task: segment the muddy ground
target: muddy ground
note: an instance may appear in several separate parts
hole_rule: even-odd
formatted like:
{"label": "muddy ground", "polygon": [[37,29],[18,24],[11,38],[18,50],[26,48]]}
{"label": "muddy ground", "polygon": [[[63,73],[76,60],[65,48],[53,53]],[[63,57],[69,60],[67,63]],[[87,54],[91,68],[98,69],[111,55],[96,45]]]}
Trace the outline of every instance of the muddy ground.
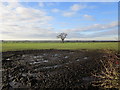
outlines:
{"label": "muddy ground", "polygon": [[102,50],[57,50],[29,50],[24,51],[15,51],[3,52],[2,63],[3,68],[2,71],[3,84],[2,88],[3,90],[7,90],[15,88],[28,88],[32,90],[40,88],[52,88],[52,90],[56,88],[70,88],[89,89],[98,89],[98,87],[94,87],[91,85],[92,83],[95,79],[92,75],[93,72],[99,72],[102,67],[101,68],[100,60],[105,60],[109,58],[116,58],[116,55],[114,54],[110,55],[106,52]]}

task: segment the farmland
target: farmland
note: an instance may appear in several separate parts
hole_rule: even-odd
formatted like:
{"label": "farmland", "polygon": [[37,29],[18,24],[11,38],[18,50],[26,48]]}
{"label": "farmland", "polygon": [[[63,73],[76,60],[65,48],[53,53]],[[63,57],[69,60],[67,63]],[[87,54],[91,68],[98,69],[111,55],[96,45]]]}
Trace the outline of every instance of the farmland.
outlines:
{"label": "farmland", "polygon": [[105,49],[118,50],[118,42],[78,42],[80,43],[76,42],[72,43],[71,42],[63,43],[49,43],[51,42],[46,43],[32,42],[16,42],[18,43],[14,42],[5,42],[7,43],[2,43],[2,50],[3,52],[8,51],[13,51],[26,50],[30,50],[45,49],[65,49],[74,50],[87,49],[91,50],[100,49]]}
{"label": "farmland", "polygon": [[[64,43],[56,42],[8,42],[3,42],[2,45],[2,68],[4,69],[1,69],[3,82],[2,83],[2,90],[7,90],[17,88],[23,88],[35,90],[37,87],[37,89],[42,88],[72,88],[77,88],[80,90],[82,89],[87,90],[89,89],[94,90],[103,89],[107,87],[112,88],[119,88],[119,83],[120,79],[119,75],[120,69],[119,65],[120,63],[120,53],[116,51],[118,51],[118,42],[66,42]],[[95,78],[96,72],[99,76],[102,71],[104,71],[104,76],[105,74],[106,79]],[[103,80],[98,87],[97,85],[97,87],[92,84],[97,84],[93,82],[99,82],[96,80]],[[101,62],[101,60],[105,63],[108,67],[103,66]],[[105,71],[106,69],[111,70],[110,73]],[[103,82],[107,80],[107,81],[110,80],[107,84]],[[105,86],[99,87],[99,86],[105,84]],[[113,77],[112,79],[108,77],[107,76]],[[113,62],[108,63],[106,62],[111,61]],[[113,78],[118,78],[116,79]]]}

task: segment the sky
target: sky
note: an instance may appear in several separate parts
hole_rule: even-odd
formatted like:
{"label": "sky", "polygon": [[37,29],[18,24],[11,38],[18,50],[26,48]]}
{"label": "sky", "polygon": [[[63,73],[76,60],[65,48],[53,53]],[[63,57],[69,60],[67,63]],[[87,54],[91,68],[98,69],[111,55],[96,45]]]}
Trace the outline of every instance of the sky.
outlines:
{"label": "sky", "polygon": [[1,10],[0,17],[0,32],[2,36],[1,40],[59,40],[56,36],[63,32],[68,34],[66,40],[117,40],[118,36],[118,3],[116,2],[0,2],[0,12]]}

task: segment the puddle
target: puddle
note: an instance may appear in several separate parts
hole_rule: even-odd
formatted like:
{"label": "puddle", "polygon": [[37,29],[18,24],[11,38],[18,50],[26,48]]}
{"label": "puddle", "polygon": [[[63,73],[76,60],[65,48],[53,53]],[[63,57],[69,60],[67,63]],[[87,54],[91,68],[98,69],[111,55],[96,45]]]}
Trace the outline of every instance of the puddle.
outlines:
{"label": "puddle", "polygon": [[63,57],[66,58],[68,58],[68,56]]}
{"label": "puddle", "polygon": [[38,56],[34,56],[32,57],[36,59],[37,57]]}
{"label": "puddle", "polygon": [[5,59],[9,61],[11,59],[9,58]]}
{"label": "puddle", "polygon": [[75,60],[78,61],[80,61],[80,59]]}
{"label": "puddle", "polygon": [[48,55],[44,53],[43,55],[45,56]]}
{"label": "puddle", "polygon": [[66,63],[64,64],[68,64],[70,63]]}
{"label": "puddle", "polygon": [[84,57],[83,59],[88,59],[88,57]]}
{"label": "puddle", "polygon": [[22,73],[22,76],[24,77],[28,76],[26,74]]}
{"label": "puddle", "polygon": [[37,58],[43,58],[43,56],[37,56]]}
{"label": "puddle", "polygon": [[47,60],[39,61],[38,59],[37,61],[31,60],[34,61],[29,64],[36,64],[43,63],[47,63],[49,61]]}
{"label": "puddle", "polygon": [[44,69],[56,68],[61,66],[63,65],[56,65],[52,66],[42,67]]}
{"label": "puddle", "polygon": [[29,63],[32,64],[38,64],[42,62],[31,62],[33,63]]}
{"label": "puddle", "polygon": [[54,56],[56,57],[60,55],[56,54]]}
{"label": "puddle", "polygon": [[48,62],[48,60],[43,60],[45,61],[41,61],[44,62]]}
{"label": "puddle", "polygon": [[27,56],[26,55],[22,55],[23,58]]}

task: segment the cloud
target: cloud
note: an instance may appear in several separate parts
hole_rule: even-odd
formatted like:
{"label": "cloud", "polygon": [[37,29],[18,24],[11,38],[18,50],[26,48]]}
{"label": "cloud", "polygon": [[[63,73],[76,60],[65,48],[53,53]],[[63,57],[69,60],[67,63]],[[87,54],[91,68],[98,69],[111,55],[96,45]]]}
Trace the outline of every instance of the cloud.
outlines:
{"label": "cloud", "polygon": [[114,40],[117,38],[114,38],[118,36],[118,32],[117,29],[111,29],[109,30],[102,31],[98,32],[88,33],[78,32],[80,33],[76,32],[68,32],[68,36],[71,41],[71,39],[76,40],[74,39],[79,40]]}
{"label": "cloud", "polygon": [[54,18],[50,16],[47,16],[45,11],[33,9],[31,8],[17,7],[13,10],[11,9],[12,10],[5,9],[6,11],[6,13],[2,13],[2,18],[3,22],[1,23],[5,24],[9,24],[12,25],[16,24],[22,26],[20,25],[25,25],[23,26],[31,24],[33,26],[40,25],[38,26],[42,25],[40,26],[44,25],[47,26],[48,25],[48,21],[52,20]]}
{"label": "cloud", "polygon": [[[108,37],[112,35],[117,35],[116,29],[113,28],[116,28],[118,26],[118,22],[117,21],[105,24],[94,24],[89,26],[76,28],[72,28],[64,29],[57,30],[57,28],[53,28],[51,22],[54,18],[55,17],[49,16],[49,13],[42,9],[36,9],[31,7],[28,8],[21,5],[20,3],[16,2],[9,2],[11,3],[3,4],[5,3],[0,3],[0,12],[1,10],[0,17],[0,21],[2,20],[2,22],[0,22],[0,32],[2,33],[2,39],[21,39],[25,40],[27,39],[31,40],[38,39],[57,39],[56,36],[57,34],[61,32],[65,32],[68,33],[68,39],[89,39],[103,37]],[[78,9],[77,8],[76,10],[74,5],[74,10],[68,9],[70,10],[62,11],[56,8],[53,8],[53,12],[55,13],[60,12],[63,16],[68,17],[72,17],[78,13]],[[83,16],[87,19],[94,18],[90,15],[87,14]],[[58,24],[60,25],[64,25],[62,26],[66,28],[68,24],[68,22],[63,22],[63,24]],[[85,33],[87,32],[90,32],[90,34]],[[79,6],[79,10],[81,10],[80,8]],[[69,24],[71,24],[71,22],[69,22]],[[56,32],[54,31],[58,31],[58,33]],[[45,4],[46,6],[46,3]]]}
{"label": "cloud", "polygon": [[60,10],[56,8],[52,9],[51,11],[55,13],[60,12]]}
{"label": "cloud", "polygon": [[86,5],[75,4],[73,5],[69,8],[73,11],[78,11],[82,9],[86,8]]}
{"label": "cloud", "polygon": [[95,24],[88,26],[79,28],[69,29],[64,29],[61,31],[70,32],[75,32],[88,31],[99,31],[109,29],[114,28],[118,26],[118,22],[116,21],[106,24]]}
{"label": "cloud", "polygon": [[95,17],[94,19],[93,16],[85,14],[85,15],[82,16],[87,20],[95,21]]}
{"label": "cloud", "polygon": [[46,4],[47,6],[51,6],[58,5],[59,2],[47,2]]}
{"label": "cloud", "polygon": [[118,36],[118,30],[116,29],[109,29],[111,30],[107,30],[99,32],[95,32],[91,34],[85,35],[91,38],[101,37],[114,36]]}
{"label": "cloud", "polygon": [[53,33],[51,29],[51,24],[48,22],[54,19],[52,16],[48,16],[46,11],[38,9],[28,8],[25,7],[20,4],[20,3],[17,2],[13,3],[15,2],[11,2],[7,4],[6,5],[2,3],[0,3],[0,9],[2,13],[0,15],[0,20],[2,20],[2,22],[0,22],[0,28],[1,26],[0,30],[2,33],[3,39],[14,39],[21,38],[25,37],[25,38],[23,39],[27,38],[31,38],[30,37],[26,37],[27,36],[34,34],[42,34],[46,33],[47,36],[47,33]]}
{"label": "cloud", "polygon": [[64,12],[63,15],[65,17],[71,17],[76,14],[75,13],[75,12]]}
{"label": "cloud", "polygon": [[[26,26],[22,27],[24,26],[14,26],[14,27],[9,25],[5,25],[2,27],[5,27],[0,29],[3,29],[1,33],[2,33],[4,39],[40,39],[55,38],[56,36],[55,37],[56,33],[52,31],[54,29],[50,27],[44,28],[34,27],[28,26],[24,27]],[[1,28],[1,24],[0,26]]]}
{"label": "cloud", "polygon": [[71,17],[77,14],[77,10],[78,11],[87,7],[86,5],[74,4],[68,9],[70,10],[66,11],[65,11],[61,14],[65,17]]}
{"label": "cloud", "polygon": [[40,7],[44,7],[45,6],[43,2],[39,2],[39,5]]}
{"label": "cloud", "polygon": [[16,6],[15,8],[15,5],[13,9],[13,7],[9,7],[9,3],[7,6],[3,5],[2,4],[2,8],[1,6],[0,8],[2,11],[2,16],[1,16],[4,24],[5,23],[9,24],[7,23],[14,24],[14,22],[18,23],[20,25],[25,22],[25,23],[28,22],[30,23],[35,22],[41,23],[45,22],[49,22],[48,21],[53,19],[53,17],[51,16],[47,16],[47,12],[44,12],[46,11],[30,8],[26,8],[22,6]]}

